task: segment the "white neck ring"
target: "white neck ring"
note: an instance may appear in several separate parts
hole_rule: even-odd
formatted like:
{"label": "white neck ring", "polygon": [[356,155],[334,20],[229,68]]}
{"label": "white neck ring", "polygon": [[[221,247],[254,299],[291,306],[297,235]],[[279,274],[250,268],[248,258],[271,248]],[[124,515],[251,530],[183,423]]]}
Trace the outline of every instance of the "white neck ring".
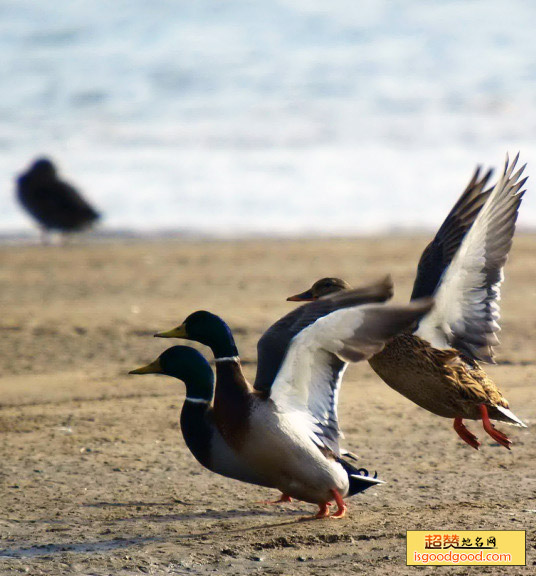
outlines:
{"label": "white neck ring", "polygon": [[200,398],[196,398],[186,397],[185,400],[186,401],[197,404],[210,404],[210,400],[208,400]]}
{"label": "white neck ring", "polygon": [[235,362],[239,363],[241,361],[240,360],[239,356],[233,356],[231,357],[225,357],[217,358],[215,359],[215,363],[230,362]]}

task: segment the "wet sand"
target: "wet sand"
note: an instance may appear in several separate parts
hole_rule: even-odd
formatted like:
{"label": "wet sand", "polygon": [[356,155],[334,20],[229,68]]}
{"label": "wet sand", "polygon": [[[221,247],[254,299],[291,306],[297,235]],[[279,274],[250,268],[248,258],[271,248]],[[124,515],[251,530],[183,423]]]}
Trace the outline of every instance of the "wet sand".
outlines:
{"label": "wet sand", "polygon": [[[417,261],[428,237],[395,236],[387,238],[281,241],[110,241],[61,247],[0,246],[1,341],[0,382],[0,574],[295,574],[412,574],[423,570],[405,566],[405,532],[409,529],[527,529],[527,567],[444,569],[450,574],[531,574],[536,560],[536,448],[533,431],[500,425],[515,443],[511,453],[493,442],[476,422],[468,424],[484,444],[479,453],[461,442],[452,429],[452,422],[425,412],[383,384],[365,363],[349,367],[338,408],[346,445],[360,455],[360,465],[377,472],[388,483],[349,500],[349,516],[342,520],[303,521],[316,507],[306,503],[266,506],[255,502],[275,496],[275,492],[221,478],[201,468],[185,447],[177,422],[185,391],[181,382],[160,376],[128,377],[127,371],[153,359],[171,343],[150,337],[155,331],[173,327],[196,309],[208,309],[223,316],[233,328],[248,377],[254,377],[257,339],[266,328],[294,305],[284,300],[322,276],[338,275],[357,285],[391,272],[395,281],[397,302],[409,297]],[[502,345],[498,350],[498,365],[488,368],[518,416],[533,427],[536,423],[535,303],[536,235],[518,235],[507,267],[502,304]]]}

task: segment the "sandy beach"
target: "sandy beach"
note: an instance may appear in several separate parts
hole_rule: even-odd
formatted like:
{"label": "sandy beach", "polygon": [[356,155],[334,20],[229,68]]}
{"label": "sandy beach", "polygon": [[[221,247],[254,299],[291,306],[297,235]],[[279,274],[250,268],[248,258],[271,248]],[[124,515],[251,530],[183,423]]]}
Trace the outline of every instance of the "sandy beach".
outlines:
{"label": "sandy beach", "polygon": [[[535,297],[536,235],[518,234],[507,267],[502,302],[502,332],[497,365],[488,368],[517,415],[530,425],[528,430],[499,425],[514,442],[511,453],[491,440],[476,421],[468,424],[484,444],[479,453],[463,443],[452,430],[452,422],[422,410],[386,386],[365,363],[349,367],[338,406],[346,445],[360,456],[360,465],[379,474],[386,484],[349,499],[349,514],[344,520],[303,521],[316,507],[301,502],[269,507],[256,502],[277,495],[271,491],[222,478],[203,469],[186,449],[177,422],[185,391],[182,383],[163,376],[130,377],[127,371],[152,360],[172,342],[152,338],[153,332],[174,327],[194,310],[207,309],[220,315],[232,326],[248,377],[255,377],[256,342],[264,330],[294,305],[284,300],[326,274],[341,276],[353,284],[368,282],[390,272],[395,280],[395,301],[404,302],[409,296],[419,256],[430,237],[404,236],[310,240],[184,241],[180,239],[90,242],[81,239],[68,246],[0,246],[0,287],[2,315],[0,321],[0,574],[250,574],[415,574],[416,568],[406,567],[405,532],[412,529],[511,529],[527,531],[527,567],[478,568],[478,574],[533,574],[536,561],[536,449],[533,428],[536,423]],[[459,566],[448,574],[474,574],[473,568]]]}

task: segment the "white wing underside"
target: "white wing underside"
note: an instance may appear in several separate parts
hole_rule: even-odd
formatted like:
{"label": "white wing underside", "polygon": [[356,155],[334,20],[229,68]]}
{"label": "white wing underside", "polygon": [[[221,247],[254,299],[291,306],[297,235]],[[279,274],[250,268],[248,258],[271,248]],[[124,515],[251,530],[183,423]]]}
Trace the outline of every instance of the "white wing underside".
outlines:
{"label": "white wing underside", "polygon": [[270,397],[281,412],[291,414],[294,423],[320,447],[325,447],[339,455],[338,439],[340,435],[337,412],[338,397],[343,373],[347,365],[340,367],[340,362],[355,362],[367,359],[381,350],[387,340],[410,325],[430,310],[432,300],[426,299],[404,306],[370,304],[338,310],[317,320],[293,338],[284,361],[272,385]]}
{"label": "white wing underside", "polygon": [[352,332],[349,326],[345,326],[345,321],[354,325],[362,321],[362,315],[353,308],[337,311],[320,319],[302,331],[293,339],[281,368],[272,386],[270,397],[281,411],[291,414],[294,422],[320,447],[328,447],[337,452],[337,439],[340,435],[337,412],[338,395],[343,374],[347,366],[345,363],[339,374],[335,375],[332,366],[338,358],[336,352],[344,346],[340,338],[341,333],[351,337]]}
{"label": "white wing underside", "polygon": [[493,362],[493,347],[499,343],[496,333],[500,330],[498,322],[500,315],[500,287],[504,277],[503,270],[512,242],[519,205],[524,192],[520,190],[527,178],[518,182],[525,166],[513,174],[517,156],[510,166],[507,158],[504,172],[462,243],[451,264],[446,270],[435,296],[436,304],[432,311],[421,321],[416,334],[438,349],[456,348],[473,358],[482,361]]}

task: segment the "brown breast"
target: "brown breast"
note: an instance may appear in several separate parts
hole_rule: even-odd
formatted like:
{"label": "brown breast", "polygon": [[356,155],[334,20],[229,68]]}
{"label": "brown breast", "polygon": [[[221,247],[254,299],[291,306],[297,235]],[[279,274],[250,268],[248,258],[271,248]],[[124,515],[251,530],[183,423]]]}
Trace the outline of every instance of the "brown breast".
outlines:
{"label": "brown breast", "polygon": [[240,363],[236,361],[216,362],[216,372],[217,376],[214,403],[214,420],[221,434],[232,447],[239,450],[248,432],[250,411],[253,398],[252,388],[243,375]]}
{"label": "brown breast", "polygon": [[479,419],[478,404],[499,405],[507,406],[506,401],[496,386],[476,362],[464,358],[455,350],[441,350],[431,347],[427,342],[412,334],[402,334],[391,340],[382,351],[370,359],[369,363],[376,373],[391,387],[418,405],[438,415],[450,418],[459,417]]}

